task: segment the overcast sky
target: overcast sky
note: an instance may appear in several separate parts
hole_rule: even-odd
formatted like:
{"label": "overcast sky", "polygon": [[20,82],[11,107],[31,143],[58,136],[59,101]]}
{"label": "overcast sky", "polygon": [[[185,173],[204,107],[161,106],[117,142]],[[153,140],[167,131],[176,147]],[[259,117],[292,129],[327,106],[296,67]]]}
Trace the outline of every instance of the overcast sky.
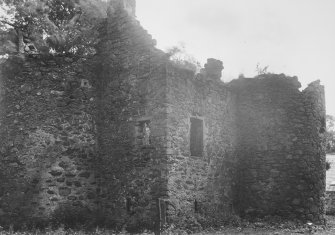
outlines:
{"label": "overcast sky", "polygon": [[310,82],[319,79],[326,89],[326,101],[327,113],[335,116],[335,0],[137,0],[137,17],[141,23],[158,42],[158,48],[163,49],[182,43],[186,45],[186,50],[203,64],[211,57],[222,60],[224,64],[223,80],[227,81],[237,77],[241,72],[246,76],[254,76],[257,63],[262,67],[269,66],[268,71],[275,73],[284,73],[291,76],[297,75],[304,88]]}

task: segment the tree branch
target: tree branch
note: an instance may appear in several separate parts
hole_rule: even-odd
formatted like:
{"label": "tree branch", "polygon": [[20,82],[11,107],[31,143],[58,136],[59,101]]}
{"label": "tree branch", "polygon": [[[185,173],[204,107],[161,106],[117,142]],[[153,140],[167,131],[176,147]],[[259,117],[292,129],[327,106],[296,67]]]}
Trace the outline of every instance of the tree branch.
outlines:
{"label": "tree branch", "polygon": [[75,14],[71,20],[66,24],[65,28],[70,28],[74,26],[79,20],[82,14],[83,13],[79,13]]}
{"label": "tree branch", "polygon": [[5,20],[0,20],[0,22],[3,22],[1,23],[6,24],[15,28],[17,28],[17,26],[16,25]]}
{"label": "tree branch", "polygon": [[52,22],[49,18],[47,14],[46,15],[45,13],[43,18],[45,22],[49,28],[50,29],[54,32],[56,32],[60,29],[53,23],[55,22]]}

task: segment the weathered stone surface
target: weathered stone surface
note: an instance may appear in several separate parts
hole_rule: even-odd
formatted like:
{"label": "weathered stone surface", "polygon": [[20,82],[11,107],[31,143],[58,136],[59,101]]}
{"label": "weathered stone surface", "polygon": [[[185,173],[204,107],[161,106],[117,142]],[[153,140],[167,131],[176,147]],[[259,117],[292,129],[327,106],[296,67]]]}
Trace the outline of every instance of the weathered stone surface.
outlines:
{"label": "weathered stone surface", "polygon": [[[170,63],[165,54],[154,47],[155,41],[120,4],[121,9],[115,8],[101,25],[97,54],[92,58],[79,58],[59,55],[27,57],[23,61],[10,60],[0,65],[0,163],[2,168],[0,185],[1,205],[6,216],[19,215],[23,218],[40,217],[50,218],[55,209],[67,203],[77,207],[88,207],[91,211],[104,207],[117,223],[131,221],[134,227],[146,226],[151,228],[157,216],[157,202],[159,198],[170,222],[180,220],[179,216],[195,216],[196,212],[211,217],[223,218],[234,213],[247,217],[274,215],[320,222],[324,213],[323,198],[324,194],[325,160],[322,145],[322,137],[324,130],[324,88],[317,82],[310,84],[304,91],[299,91],[300,84],[296,77],[269,74],[250,79],[241,78],[226,84],[220,81],[223,63],[214,59],[209,59],[201,76],[195,76],[192,71],[176,67]],[[130,10],[134,7],[130,1]]]}
{"label": "weathered stone surface", "polygon": [[77,175],[71,172],[67,172],[66,174],[65,172],[65,176],[71,178],[75,177]]}
{"label": "weathered stone surface", "polygon": [[65,178],[63,177],[59,178],[58,177],[57,182],[64,182],[65,180]]}
{"label": "weathered stone surface", "polygon": [[74,181],[73,184],[77,187],[82,187],[82,185],[80,181]]}
{"label": "weathered stone surface", "polygon": [[95,193],[91,192],[88,192],[87,194],[87,198],[90,199],[94,199],[96,197]]}
{"label": "weathered stone surface", "polygon": [[85,172],[87,171],[83,172],[81,172],[81,173],[77,175],[80,176],[78,177],[89,178],[91,174],[89,173],[91,172]]}
{"label": "weathered stone surface", "polygon": [[60,187],[58,191],[60,196],[67,196],[71,194],[71,189],[67,187]]}
{"label": "weathered stone surface", "polygon": [[239,187],[237,188],[239,196],[237,202],[241,215],[248,216],[259,216],[271,214],[277,214],[289,218],[293,217],[305,220],[309,220],[322,222],[324,210],[323,196],[324,192],[325,166],[325,156],[322,138],[324,131],[325,110],[324,89],[318,82],[311,83],[304,91],[299,91],[299,85],[296,77],[287,77],[281,74],[269,74],[250,79],[239,79],[231,82],[231,88],[237,95],[237,119],[239,135],[239,146],[237,150],[239,161],[238,171],[239,175]]}
{"label": "weathered stone surface", "polygon": [[47,193],[50,194],[54,194],[56,193],[52,190],[47,190]]}
{"label": "weathered stone surface", "polygon": [[49,173],[53,176],[58,176],[62,175],[63,171],[63,169],[56,167],[54,167],[54,169],[53,167]]}
{"label": "weathered stone surface", "polygon": [[62,161],[58,164],[59,166],[60,167],[66,169],[69,167],[69,163],[64,161]]}
{"label": "weathered stone surface", "polygon": [[[215,69],[210,76],[206,71],[205,77],[195,80],[193,74],[189,71],[168,67],[167,85],[168,89],[167,98],[167,129],[167,150],[169,154],[167,158],[168,176],[168,192],[172,206],[178,205],[179,210],[169,209],[169,215],[173,220],[178,221],[180,215],[195,214],[195,201],[198,208],[203,208],[202,212],[207,215],[220,217],[226,214],[233,213],[232,209],[235,178],[235,171],[237,160],[235,152],[237,133],[235,119],[235,100],[225,84],[219,80],[223,66],[221,61],[217,63],[213,60],[208,60],[208,69]],[[201,141],[195,144],[202,146],[202,151],[196,155],[192,155],[191,145],[192,139],[192,120],[198,120],[202,134]],[[221,208],[220,212],[217,208]]]}
{"label": "weathered stone surface", "polygon": [[74,201],[72,200],[77,200],[77,197],[75,196],[69,196],[68,199]]}

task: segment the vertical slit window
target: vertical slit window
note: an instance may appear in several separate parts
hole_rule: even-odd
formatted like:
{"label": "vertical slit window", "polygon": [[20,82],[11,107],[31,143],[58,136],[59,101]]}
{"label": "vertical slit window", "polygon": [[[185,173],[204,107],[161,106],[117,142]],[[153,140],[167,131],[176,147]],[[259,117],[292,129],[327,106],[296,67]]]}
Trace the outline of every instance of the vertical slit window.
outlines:
{"label": "vertical slit window", "polygon": [[131,199],[130,198],[126,198],[126,209],[127,213],[131,213]]}
{"label": "vertical slit window", "polygon": [[191,118],[190,121],[191,121],[190,136],[190,148],[191,156],[202,156],[203,152],[203,120],[195,118]]}
{"label": "vertical slit window", "polygon": [[198,207],[198,201],[196,200],[194,200],[194,209],[195,213],[198,213],[199,212]]}

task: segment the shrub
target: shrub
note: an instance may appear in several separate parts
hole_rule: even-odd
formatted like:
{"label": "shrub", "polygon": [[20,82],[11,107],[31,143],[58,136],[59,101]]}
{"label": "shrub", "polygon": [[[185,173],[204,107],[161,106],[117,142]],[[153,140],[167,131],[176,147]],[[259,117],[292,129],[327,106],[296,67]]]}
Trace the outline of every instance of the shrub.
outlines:
{"label": "shrub", "polygon": [[330,162],[326,160],[326,170],[329,170],[331,167],[331,163]]}
{"label": "shrub", "polygon": [[167,56],[168,54],[170,60],[173,64],[179,68],[186,69],[194,72],[195,73],[200,71],[201,67],[201,65],[199,61],[198,61],[191,55],[186,52],[184,44],[179,46],[175,46],[167,50]]}

